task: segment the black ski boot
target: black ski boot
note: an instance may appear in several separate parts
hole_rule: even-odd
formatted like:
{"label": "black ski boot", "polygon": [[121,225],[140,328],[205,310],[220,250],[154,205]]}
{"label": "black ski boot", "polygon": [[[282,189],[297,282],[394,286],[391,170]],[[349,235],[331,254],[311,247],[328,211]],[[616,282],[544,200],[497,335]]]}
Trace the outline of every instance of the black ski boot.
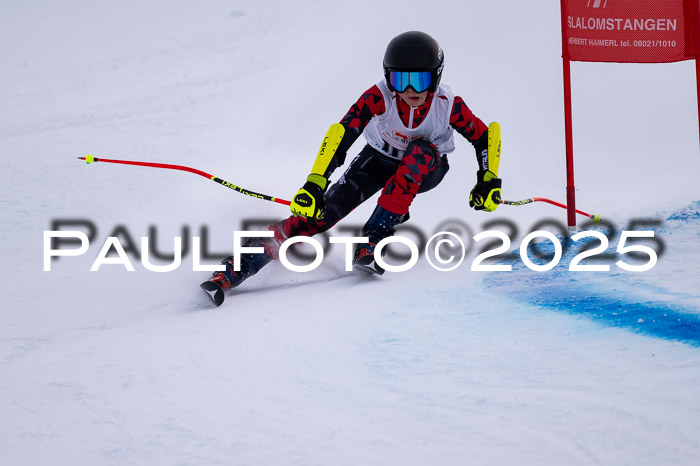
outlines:
{"label": "black ski boot", "polygon": [[254,254],[241,254],[240,270],[236,271],[234,265],[234,259],[232,255],[220,261],[227,267],[224,271],[217,271],[213,273],[211,278],[199,285],[210,297],[216,306],[220,306],[223,302],[225,297],[225,292],[237,287],[248,278],[255,274],[266,265],[278,257],[279,248],[284,239],[277,224],[269,228],[275,232],[275,236],[271,238],[250,238],[242,245],[245,247],[260,247],[264,248],[264,253]]}
{"label": "black ski boot", "polygon": [[[379,266],[375,261],[374,252],[376,245],[383,239],[393,235],[395,231],[395,226],[403,222],[404,216],[395,214],[378,205],[363,228],[362,232],[362,236],[370,238],[368,243],[360,244],[356,247],[353,262],[354,268],[366,272],[379,275],[384,274],[384,269]],[[386,250],[384,250],[382,256],[384,255]]]}

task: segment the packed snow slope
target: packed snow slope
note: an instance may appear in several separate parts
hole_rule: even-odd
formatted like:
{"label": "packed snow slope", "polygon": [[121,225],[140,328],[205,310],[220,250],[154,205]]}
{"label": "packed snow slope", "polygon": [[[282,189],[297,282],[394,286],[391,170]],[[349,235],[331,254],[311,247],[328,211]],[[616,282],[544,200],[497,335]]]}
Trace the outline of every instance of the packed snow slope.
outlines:
{"label": "packed snow slope", "polygon": [[[406,236],[415,239],[458,226],[470,252],[456,270],[439,273],[422,257],[410,271],[363,278],[345,272],[343,249],[333,245],[317,270],[297,274],[275,262],[230,295],[221,308],[212,307],[197,286],[209,274],[193,271],[192,237],[207,239],[207,265],[232,249],[232,231],[288,216],[286,207],[246,197],[186,172],[79,162],[79,155],[193,166],[248,189],[289,199],[303,183],[328,125],[339,120],[361,93],[379,80],[385,43],[403,30],[422,29],[438,39],[447,55],[444,79],[485,122],[500,121],[503,133],[502,177],[506,199],[545,196],[562,202],[565,192],[564,145],[559,8],[552,2],[471,1],[423,2],[242,2],[238,1],[56,2],[0,2],[0,129],[2,236],[0,243],[0,447],[4,464],[235,464],[239,465],[478,464],[696,464],[700,453],[700,207],[698,129],[693,63],[646,66],[572,63],[577,200],[580,208],[603,215],[608,250],[583,264],[608,264],[609,271],[573,272],[568,267],[582,246],[560,232],[565,212],[550,205],[502,206],[493,214],[471,211],[466,204],[476,168],[472,146],[458,137],[450,172],[439,188],[416,198]],[[521,240],[536,227],[554,232],[568,246],[557,266],[546,272],[532,272],[519,256]],[[474,234],[495,228],[510,235],[509,272],[475,272],[469,268],[485,244],[473,241]],[[53,259],[44,272],[44,232],[55,229],[86,231],[92,239],[85,255]],[[615,261],[643,264],[648,258],[616,254],[621,232],[632,227],[657,235],[640,242],[658,252],[657,264],[647,272],[624,272]],[[168,273],[151,272],[140,263],[140,238],[148,236],[164,254],[172,254],[176,235],[190,242],[180,267]],[[89,271],[109,235],[119,237],[136,271],[112,263]],[[371,199],[330,233],[344,237],[363,224],[375,204]],[[546,264],[554,249],[552,243],[540,238],[539,248]],[[348,161],[361,149],[361,140],[351,150]]]}

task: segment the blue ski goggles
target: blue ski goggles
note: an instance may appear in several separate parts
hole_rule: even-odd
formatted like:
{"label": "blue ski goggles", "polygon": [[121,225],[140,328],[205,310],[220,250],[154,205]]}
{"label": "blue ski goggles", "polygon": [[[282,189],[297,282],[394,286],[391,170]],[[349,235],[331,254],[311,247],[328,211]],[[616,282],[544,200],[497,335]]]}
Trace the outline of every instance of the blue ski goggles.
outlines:
{"label": "blue ski goggles", "polygon": [[410,85],[416,92],[420,93],[428,89],[432,83],[432,73],[428,71],[390,71],[388,74],[390,84],[400,93],[404,92]]}

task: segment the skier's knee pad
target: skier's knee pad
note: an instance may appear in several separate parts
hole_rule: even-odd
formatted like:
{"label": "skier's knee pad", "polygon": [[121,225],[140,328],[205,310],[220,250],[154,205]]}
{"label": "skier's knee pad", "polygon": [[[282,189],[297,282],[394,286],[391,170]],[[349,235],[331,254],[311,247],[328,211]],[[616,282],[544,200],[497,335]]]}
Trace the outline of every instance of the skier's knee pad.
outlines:
{"label": "skier's knee pad", "polygon": [[446,155],[442,155],[438,160],[439,160],[437,168],[432,171],[423,179],[418,191],[418,193],[423,193],[428,191],[434,188],[442,181],[446,174],[449,170],[450,166]]}
{"label": "skier's knee pad", "polygon": [[414,154],[416,150],[434,160],[437,160],[439,156],[439,153],[435,145],[429,142],[422,139],[417,139],[419,140],[414,140],[409,143],[405,152],[407,154]]}
{"label": "skier's knee pad", "polygon": [[[428,168],[428,173],[423,176],[417,193],[422,193],[430,190],[437,186],[442,180],[449,169],[449,164],[446,155],[440,156],[439,152],[435,145],[425,140],[416,140],[409,143],[406,153],[412,155],[415,163],[425,163]],[[416,157],[420,153],[422,157]]]}

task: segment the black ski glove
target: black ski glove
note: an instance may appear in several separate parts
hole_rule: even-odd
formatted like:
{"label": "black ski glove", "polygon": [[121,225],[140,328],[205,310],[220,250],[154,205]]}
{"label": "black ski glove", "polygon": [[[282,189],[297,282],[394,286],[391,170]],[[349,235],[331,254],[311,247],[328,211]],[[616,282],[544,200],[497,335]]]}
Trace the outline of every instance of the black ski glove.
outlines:
{"label": "black ski glove", "polygon": [[311,174],[303,186],[294,197],[290,206],[292,213],[296,216],[302,216],[306,218],[315,218],[322,219],[325,214],[325,199],[324,195],[328,182],[326,178],[320,175],[315,174]]}
{"label": "black ski glove", "polygon": [[501,202],[501,190],[502,180],[489,171],[479,170],[477,173],[477,182],[470,194],[469,199],[469,205],[476,210],[484,210],[488,212],[494,211]]}

